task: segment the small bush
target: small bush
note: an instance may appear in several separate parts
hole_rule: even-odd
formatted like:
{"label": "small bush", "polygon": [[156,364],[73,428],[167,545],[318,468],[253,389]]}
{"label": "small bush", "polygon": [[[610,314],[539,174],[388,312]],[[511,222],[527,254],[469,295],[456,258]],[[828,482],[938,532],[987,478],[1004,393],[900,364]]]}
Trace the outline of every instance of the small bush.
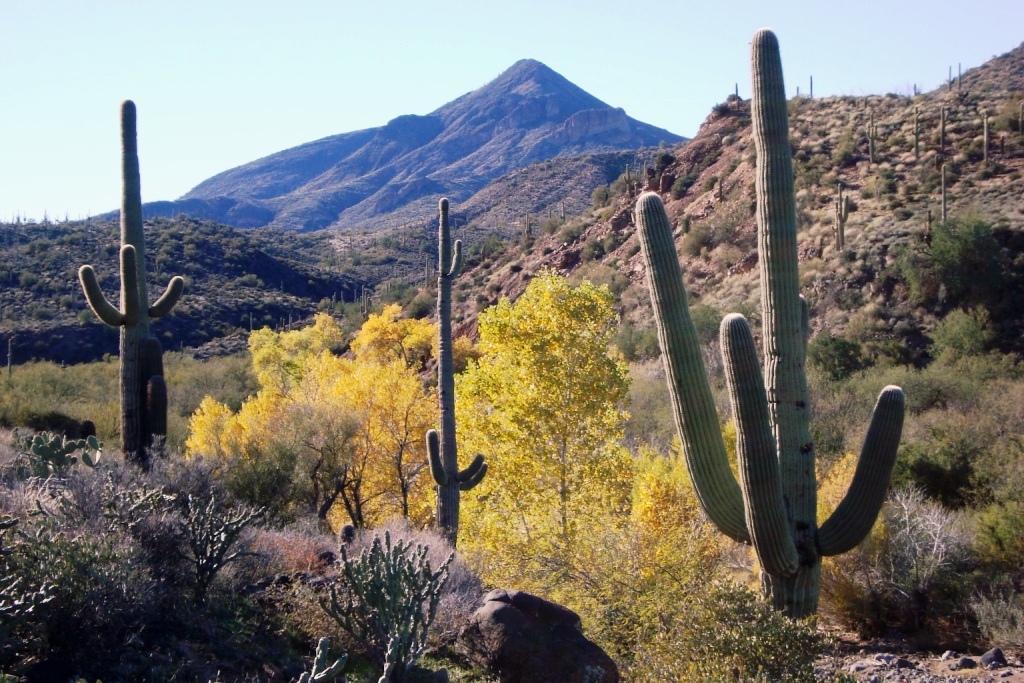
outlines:
{"label": "small bush", "polygon": [[823,332],[815,337],[808,346],[807,353],[808,359],[812,365],[817,366],[833,380],[842,380],[867,366],[868,360],[864,356],[861,344],[841,337],[834,336],[828,332]]}
{"label": "small bush", "polygon": [[985,641],[993,646],[1018,649],[1024,648],[1024,595],[1010,586],[1003,586],[986,595],[978,594],[970,601],[970,607],[978,622],[978,626]]}

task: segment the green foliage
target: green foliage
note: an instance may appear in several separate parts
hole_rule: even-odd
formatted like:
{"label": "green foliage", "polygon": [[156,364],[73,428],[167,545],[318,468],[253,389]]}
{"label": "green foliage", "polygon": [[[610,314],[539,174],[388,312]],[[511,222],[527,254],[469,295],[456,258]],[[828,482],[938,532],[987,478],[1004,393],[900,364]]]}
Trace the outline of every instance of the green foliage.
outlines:
{"label": "green foliage", "polygon": [[38,635],[31,627],[30,620],[38,610],[52,599],[52,587],[45,583],[36,586],[26,585],[25,578],[14,572],[8,557],[13,551],[7,545],[7,533],[16,527],[18,520],[5,515],[0,518],[0,585],[0,664],[6,664],[21,650],[25,649]]}
{"label": "green foliage", "polygon": [[832,161],[836,166],[845,167],[852,165],[855,159],[855,155],[856,143],[852,129],[848,128],[841,133],[839,140],[832,153]]}
{"label": "green foliage", "polygon": [[201,605],[205,603],[210,586],[218,573],[228,564],[241,558],[245,551],[234,549],[244,530],[263,516],[265,509],[243,508],[228,510],[212,496],[205,502],[195,496],[185,496],[183,517],[178,526],[186,542],[186,559],[193,565],[195,577],[195,601]]}
{"label": "green foliage", "polygon": [[600,185],[592,191],[591,198],[593,209],[598,209],[607,205],[610,197],[610,193],[609,186],[605,185]]}
{"label": "green foliage", "polygon": [[933,226],[931,244],[915,252],[905,246],[896,251],[897,269],[908,286],[911,300],[915,303],[929,305],[961,306],[984,305],[992,301],[1003,284],[1002,249],[993,236],[991,225],[976,216],[960,219],[951,219]]}
{"label": "green foliage", "polygon": [[644,674],[632,679],[640,683],[674,680],[726,681],[734,679],[735,671],[739,672],[739,680],[761,683],[789,682],[808,683],[815,681],[813,666],[815,660],[824,650],[827,642],[813,622],[792,621],[773,609],[770,603],[745,588],[722,582],[706,592],[697,593],[692,603],[683,605],[652,638],[652,642],[643,646],[639,655],[643,658]]}
{"label": "green foliage", "polygon": [[343,578],[341,586],[330,586],[330,600],[321,601],[322,608],[361,646],[384,673],[379,683],[401,683],[409,669],[426,650],[427,635],[437,613],[443,587],[448,579],[449,569],[454,553],[434,572],[427,557],[428,548],[420,545],[415,546],[400,540],[392,545],[389,532],[385,532],[384,542],[376,535],[371,547],[355,558],[349,558],[345,545],[341,547]]}
{"label": "green foliage", "polygon": [[671,196],[675,199],[679,199],[685,196],[690,187],[695,183],[697,178],[694,174],[690,173],[679,177],[675,180],[671,188]]}
{"label": "green foliage", "polygon": [[956,309],[950,312],[936,327],[931,336],[933,340],[931,351],[933,357],[948,360],[955,360],[964,356],[979,356],[987,352],[995,339],[987,309],[981,306],[966,311]]}
{"label": "green foliage", "polygon": [[808,361],[823,371],[833,380],[841,380],[862,369],[868,365],[870,361],[864,356],[862,347],[860,343],[836,336],[828,332],[823,332],[815,337],[808,346],[807,353]]}

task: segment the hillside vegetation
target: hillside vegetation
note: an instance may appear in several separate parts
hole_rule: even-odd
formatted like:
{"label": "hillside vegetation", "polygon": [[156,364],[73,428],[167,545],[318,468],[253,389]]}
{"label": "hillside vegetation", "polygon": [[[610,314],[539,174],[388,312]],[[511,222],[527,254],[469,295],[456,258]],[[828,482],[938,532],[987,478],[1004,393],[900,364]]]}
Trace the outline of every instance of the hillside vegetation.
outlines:
{"label": "hillside vegetation", "polygon": [[[436,480],[423,432],[437,426],[437,214],[398,229],[293,235],[271,230],[247,232],[182,217],[148,222],[149,280],[155,289],[177,274],[189,280],[176,310],[152,326],[166,341],[167,435],[152,448],[147,471],[117,454],[118,388],[114,338],[85,310],[74,274],[81,263],[93,263],[110,298],[117,278],[115,226],[104,222],[0,226],[0,331],[22,355],[0,379],[0,671],[29,680],[181,681],[328,680],[342,669],[349,681],[439,680],[430,670],[445,667],[449,681],[490,681],[459,646],[458,634],[488,588],[517,588],[557,601],[580,615],[583,632],[612,657],[624,680],[848,681],[867,677],[826,671],[819,656],[869,646],[875,637],[904,649],[1024,652],[1024,329],[1024,45],[930,94],[791,99],[788,104],[795,177],[801,290],[811,309],[807,367],[819,522],[830,516],[846,495],[879,387],[898,384],[906,393],[906,416],[890,490],[877,521],[859,547],[822,563],[818,619],[791,622],[755,594],[758,569],[749,548],[726,539],[706,519],[680,457],[636,232],[634,202],[643,189],[659,193],[669,213],[728,462],[739,461],[717,335],[724,312],[741,311],[761,335],[750,104],[733,96],[715,107],[692,142],[603,159],[587,205],[562,208],[548,188],[596,160],[541,162],[491,184],[493,192],[551,204],[537,215],[474,221],[453,205],[454,236],[464,239],[464,267],[452,283],[455,387],[460,459],[482,452],[489,469],[461,494],[458,553],[430,529]],[[402,628],[389,631],[372,620],[415,602]],[[403,589],[381,579],[386,556],[403,563]]]}

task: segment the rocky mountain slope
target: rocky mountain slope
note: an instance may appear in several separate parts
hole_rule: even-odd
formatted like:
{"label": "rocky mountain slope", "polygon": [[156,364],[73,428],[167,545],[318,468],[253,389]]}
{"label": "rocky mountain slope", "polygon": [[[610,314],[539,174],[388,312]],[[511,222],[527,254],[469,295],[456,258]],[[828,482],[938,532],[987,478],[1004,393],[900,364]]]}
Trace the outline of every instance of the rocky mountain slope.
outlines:
{"label": "rocky mountain slope", "polygon": [[[224,339],[236,335],[228,350],[240,350],[250,327],[278,326],[310,317],[322,300],[354,301],[360,288],[353,278],[322,262],[319,255],[331,253],[328,235],[304,236],[278,232],[244,231],[191,219],[152,219],[145,224],[150,291],[162,289],[173,275],[186,277],[185,293],[174,312],[156,323],[153,330],[168,351],[208,345],[224,347]],[[0,225],[0,339],[13,340],[11,348],[14,364],[34,359],[71,363],[95,360],[118,351],[118,330],[101,324],[87,308],[77,275],[79,266],[92,263],[109,300],[117,302],[120,282],[117,266],[119,227],[115,222],[85,221],[56,224]]]}
{"label": "rocky mountain slope", "polygon": [[587,93],[538,61],[521,60],[488,84],[445,105],[430,114],[399,116],[382,127],[337,135],[289,149],[214,176],[200,184],[176,202],[161,202],[147,205],[148,215],[174,215],[181,211],[239,227],[271,226],[302,231],[400,224],[422,215],[442,194],[466,202],[491,181],[534,162],[559,157],[678,143],[682,137],[641,122]]}
{"label": "rocky mountain slope", "polygon": [[[912,97],[893,95],[860,97],[796,98],[790,102],[790,125],[795,164],[802,280],[816,332],[825,330],[865,344],[872,354],[901,362],[921,357],[937,320],[955,308],[985,307],[1003,350],[1024,351],[1024,257],[1024,138],[1021,131],[1021,103],[1024,98],[1024,45],[965,74],[960,84]],[[530,278],[543,267],[607,282],[620,292],[623,319],[640,329],[652,325],[632,211],[637,194],[645,189],[660,191],[674,224],[691,299],[718,312],[739,311],[758,318],[759,297],[753,191],[755,154],[750,134],[749,103],[732,97],[715,107],[693,141],[668,151],[644,178],[621,179],[612,185],[610,203],[469,269],[455,285],[462,331],[472,335],[476,310],[504,295],[516,298]],[[840,184],[850,201],[842,247],[836,241],[836,203]],[[943,166],[949,224],[942,224]],[[989,124],[987,160],[984,141],[986,115]]]}

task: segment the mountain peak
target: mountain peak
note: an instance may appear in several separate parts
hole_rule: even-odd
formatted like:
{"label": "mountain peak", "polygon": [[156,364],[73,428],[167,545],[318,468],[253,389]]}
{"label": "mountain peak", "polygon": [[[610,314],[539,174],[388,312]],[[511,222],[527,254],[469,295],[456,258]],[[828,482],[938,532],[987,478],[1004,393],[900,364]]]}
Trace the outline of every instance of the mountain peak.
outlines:
{"label": "mountain peak", "polygon": [[[380,128],[337,135],[286,150],[220,174],[203,182],[182,198],[232,206],[232,212],[247,219],[241,227],[259,227],[268,213],[270,225],[302,230],[380,224],[379,217],[398,211],[431,213],[440,194],[462,202],[500,176],[534,162],[558,156],[626,150],[683,140],[679,136],[628,117],[623,110],[611,107],[537,60],[523,58],[485,85],[446,104],[426,116],[402,115]],[[230,215],[217,214],[218,220],[237,225]]]}

